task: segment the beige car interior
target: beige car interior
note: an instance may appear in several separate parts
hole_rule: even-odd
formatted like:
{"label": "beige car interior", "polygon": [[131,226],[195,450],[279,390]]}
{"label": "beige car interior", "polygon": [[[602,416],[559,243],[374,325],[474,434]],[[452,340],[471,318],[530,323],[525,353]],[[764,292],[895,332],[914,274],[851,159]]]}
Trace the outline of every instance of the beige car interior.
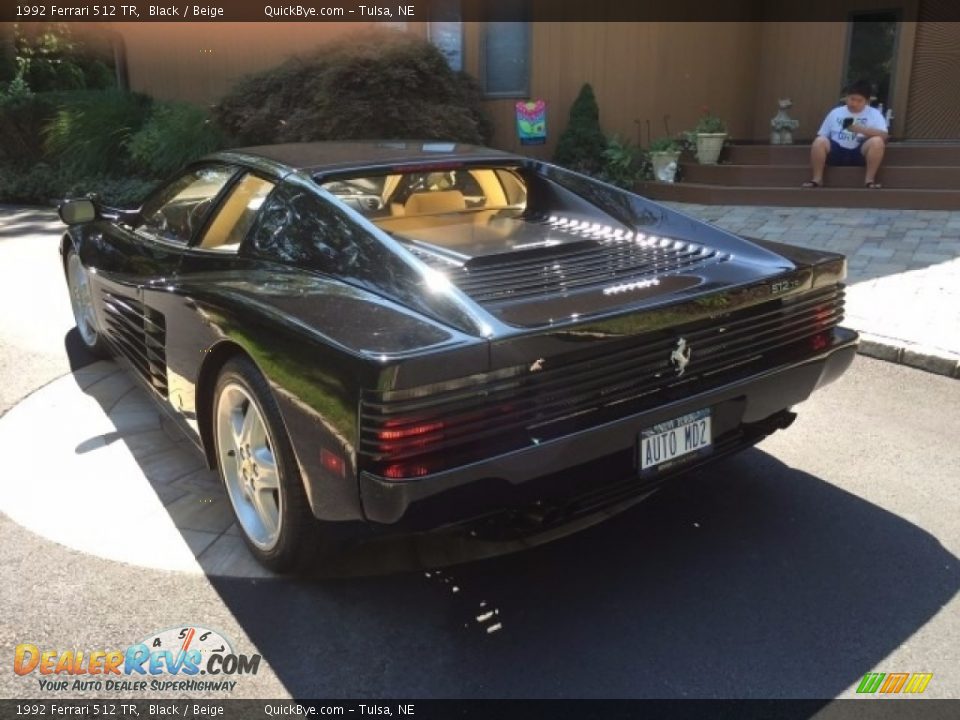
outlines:
{"label": "beige car interior", "polygon": [[[504,209],[511,208],[522,209],[525,202],[525,189],[521,181],[513,173],[505,172],[499,175],[493,169],[470,169],[469,173],[479,187],[482,194],[478,196],[468,196],[456,189],[432,189],[411,194],[404,203],[389,202],[391,213],[389,217],[371,218],[374,223],[388,232],[397,233],[412,233],[418,230],[445,226],[470,224],[496,231],[495,220]],[[389,176],[385,184],[385,200],[398,185],[400,176]],[[503,182],[511,183],[510,195],[521,198],[519,203],[510,204]]]}
{"label": "beige car interior", "polygon": [[187,243],[193,234],[195,228],[204,218],[212,200],[229,179],[232,173],[224,170],[215,169],[186,175],[177,182],[184,185],[176,194],[155,211],[146,217],[145,225],[149,231],[167,240],[183,243]]}
{"label": "beige car interior", "polygon": [[222,252],[237,252],[246,233],[249,229],[260,206],[275,184],[249,173],[235,185],[203,237],[200,248]]}
{"label": "beige car interior", "polygon": [[412,194],[403,206],[403,212],[404,216],[457,212],[467,209],[466,199],[460,190],[445,190],[439,191],[423,192]]}

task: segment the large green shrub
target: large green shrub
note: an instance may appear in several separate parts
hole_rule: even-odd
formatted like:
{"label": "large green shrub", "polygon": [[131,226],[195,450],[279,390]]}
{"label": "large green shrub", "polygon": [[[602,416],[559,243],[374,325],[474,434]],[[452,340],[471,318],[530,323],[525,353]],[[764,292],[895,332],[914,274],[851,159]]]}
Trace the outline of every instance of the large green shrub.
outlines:
{"label": "large green shrub", "polygon": [[607,142],[599,122],[599,110],[591,84],[585,83],[571,107],[567,127],[559,138],[553,159],[555,163],[573,170],[596,176],[602,169],[604,164],[603,154],[607,148]]}
{"label": "large green shrub", "polygon": [[432,44],[408,34],[375,30],[326,44],[310,56],[292,59],[274,69],[246,78],[222,99],[213,112],[217,123],[226,134],[242,144],[321,140],[429,138],[478,143],[489,141],[490,127],[481,110],[479,88],[471,78],[451,70],[441,52]]}
{"label": "large green shrub", "polygon": [[155,180],[132,175],[86,175],[61,166],[40,162],[28,167],[8,167],[0,163],[0,202],[51,204],[64,197],[82,196],[92,192],[97,193],[106,204],[121,207],[137,205],[156,184]]}
{"label": "large green shrub", "polygon": [[117,176],[113,175],[71,178],[61,193],[52,197],[63,197],[84,195],[94,191],[106,205],[117,207],[138,207],[150,192],[157,187],[158,180],[134,175]]}
{"label": "large green shrub", "polygon": [[115,90],[76,93],[62,98],[55,115],[44,127],[45,148],[49,155],[70,170],[80,174],[120,173],[128,169],[129,164],[126,146],[134,134],[142,127],[150,112],[150,98],[146,95]]}
{"label": "large green shrub", "polygon": [[311,67],[304,61],[293,59],[272,70],[243,78],[227,93],[213,109],[214,121],[221,130],[240,144],[249,145],[268,144],[279,140],[285,123],[298,104],[304,102],[303,90],[310,81]]}
{"label": "large green shrub", "polygon": [[43,161],[45,154],[43,139],[40,129],[56,114],[57,106],[54,98],[49,95],[19,93],[0,97],[0,163],[20,167]]}
{"label": "large green shrub", "polygon": [[140,130],[133,134],[128,143],[129,154],[139,173],[150,176],[163,177],[173,173],[186,164],[223,147],[223,136],[212,123],[206,110],[188,103],[155,101],[149,118]]}
{"label": "large green shrub", "polygon": [[222,139],[204,109],[183,103],[153,102],[143,95],[110,90],[63,93],[38,93],[0,99],[0,176],[0,202],[32,202],[47,203],[57,198],[96,192],[107,202],[122,205],[136,205],[158,181],[188,162],[222,147]]}

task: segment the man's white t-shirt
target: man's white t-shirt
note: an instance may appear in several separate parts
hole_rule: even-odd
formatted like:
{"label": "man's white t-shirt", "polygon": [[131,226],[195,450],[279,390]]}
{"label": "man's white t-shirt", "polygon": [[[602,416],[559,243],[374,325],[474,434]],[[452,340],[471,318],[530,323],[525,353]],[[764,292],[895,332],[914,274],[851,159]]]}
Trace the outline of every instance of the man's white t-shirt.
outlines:
{"label": "man's white t-shirt", "polygon": [[843,124],[844,118],[854,118],[856,125],[864,126],[888,132],[887,124],[883,115],[878,109],[868,105],[859,113],[851,113],[845,104],[835,108],[828,113],[819,130],[817,135],[826,137],[843,147],[851,149],[858,148],[866,139],[864,135],[856,133],[854,125],[844,131]]}

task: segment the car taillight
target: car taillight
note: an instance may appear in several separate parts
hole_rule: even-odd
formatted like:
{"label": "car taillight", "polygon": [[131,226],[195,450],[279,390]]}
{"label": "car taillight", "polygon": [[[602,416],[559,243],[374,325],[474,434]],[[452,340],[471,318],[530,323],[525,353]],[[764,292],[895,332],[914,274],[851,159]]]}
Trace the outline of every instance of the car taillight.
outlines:
{"label": "car taillight", "polygon": [[473,452],[480,441],[473,439],[477,435],[483,436],[491,425],[498,423],[513,413],[516,407],[515,403],[501,403],[495,406],[468,410],[447,415],[440,419],[418,419],[414,416],[395,416],[381,421],[379,426],[371,434],[369,444],[374,449],[371,470],[386,479],[400,480],[420,477],[446,469],[452,458]]}
{"label": "car taillight", "polygon": [[825,349],[830,345],[831,335],[831,331],[823,331],[813,336],[810,341],[812,349],[815,351],[819,351]]}
{"label": "car taillight", "polygon": [[814,324],[817,329],[821,329],[830,325],[835,317],[835,308],[831,306],[821,306],[817,308],[814,317]]}
{"label": "car taillight", "polygon": [[824,349],[830,345],[832,334],[832,330],[829,329],[835,324],[836,318],[836,312],[834,306],[823,305],[816,308],[813,319],[813,329],[818,332],[810,338],[810,345],[813,351],[819,351]]}
{"label": "car taillight", "polygon": [[385,429],[379,430],[377,434],[379,439],[385,441],[392,441],[401,440],[436,432],[444,429],[444,423],[439,421],[415,425],[407,428],[391,429],[389,422]]}
{"label": "car taillight", "polygon": [[389,479],[398,480],[425,476],[431,472],[431,468],[427,464],[413,463],[406,464],[400,463],[396,463],[386,467],[384,471],[384,476]]}

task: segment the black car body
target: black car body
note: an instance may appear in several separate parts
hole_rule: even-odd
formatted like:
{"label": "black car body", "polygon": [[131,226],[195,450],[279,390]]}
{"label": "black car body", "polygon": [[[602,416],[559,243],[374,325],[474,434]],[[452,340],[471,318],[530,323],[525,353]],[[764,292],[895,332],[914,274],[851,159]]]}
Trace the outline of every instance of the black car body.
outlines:
{"label": "black car body", "polygon": [[61,244],[65,259],[74,252],[88,277],[96,342],[124,360],[189,432],[215,468],[218,464],[214,409],[218,376],[229,359],[244,355],[267,380],[296,468],[311,515],[345,537],[446,531],[500,550],[556,536],[633,504],[673,474],[751,445],[794,419],[790,409],[844,372],[856,354],[857,334],[842,327],[845,261],[840,255],[736,236],[596,180],[531,159],[482,148],[442,143],[372,142],[269,146],[219,153],[187,169],[133,210],[97,209],[97,217],[71,225]]}

